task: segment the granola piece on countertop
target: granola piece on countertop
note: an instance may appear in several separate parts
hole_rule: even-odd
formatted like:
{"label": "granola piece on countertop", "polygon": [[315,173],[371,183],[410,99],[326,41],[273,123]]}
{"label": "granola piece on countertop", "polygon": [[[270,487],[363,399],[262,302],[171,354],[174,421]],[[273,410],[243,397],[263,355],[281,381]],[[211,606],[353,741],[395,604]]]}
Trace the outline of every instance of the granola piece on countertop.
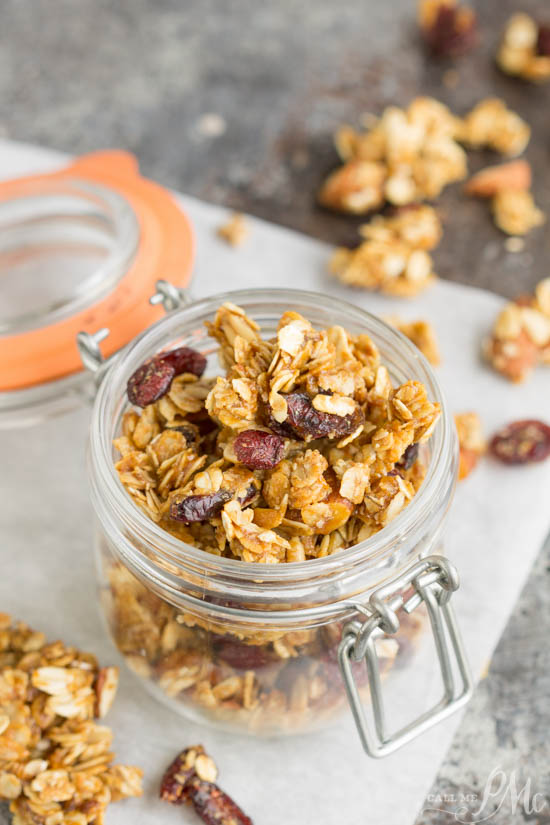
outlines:
{"label": "granola piece on countertop", "polygon": [[531,133],[529,125],[517,114],[509,109],[503,100],[496,98],[488,98],[481,101],[464,117],[461,129],[458,138],[466,144],[478,148],[488,147],[504,155],[513,156],[520,155],[526,147],[529,141]]}
{"label": "granola piece on countertop", "polygon": [[550,25],[538,23],[531,16],[524,12],[520,12],[511,16],[506,25],[496,58],[498,66],[507,74],[520,77],[531,82],[538,83],[550,80]]}
{"label": "granola piece on countertop", "polygon": [[249,235],[249,226],[244,215],[238,212],[234,212],[226,222],[218,227],[217,232],[218,237],[225,241],[233,247],[239,246],[245,242]]}
{"label": "granola piece on countertop", "polygon": [[483,434],[482,425],[479,417],[474,411],[455,415],[455,423],[457,430],[460,450],[459,459],[459,467],[458,476],[459,480],[463,480],[470,474],[477,464],[481,456],[486,452],[487,444]]}

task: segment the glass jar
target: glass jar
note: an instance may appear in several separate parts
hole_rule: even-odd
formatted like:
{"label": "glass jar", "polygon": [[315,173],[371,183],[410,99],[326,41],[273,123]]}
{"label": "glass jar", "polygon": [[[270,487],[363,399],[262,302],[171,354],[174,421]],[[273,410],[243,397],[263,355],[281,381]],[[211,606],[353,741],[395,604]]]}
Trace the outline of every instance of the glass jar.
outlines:
{"label": "glass jar", "polygon": [[[92,415],[89,449],[91,495],[97,521],[96,541],[101,603],[113,639],[131,667],[155,695],[186,716],[235,730],[266,734],[295,733],[324,726],[350,700],[366,750],[376,756],[386,753],[465,702],[470,692],[469,677],[447,597],[458,585],[453,568],[440,555],[442,527],[454,493],[458,452],[456,434],[439,385],[427,361],[405,337],[369,313],[328,296],[291,290],[261,289],[216,295],[174,311],[142,334],[104,371]],[[431,439],[423,446],[427,477],[411,503],[390,524],[366,541],[327,557],[293,563],[263,565],[215,556],[186,544],[161,529],[133,503],[117,477],[112,441],[120,432],[121,418],[128,406],[125,389],[128,378],[143,361],[159,350],[185,345],[199,349],[208,359],[207,375],[218,375],[217,342],[209,336],[204,324],[226,300],[240,305],[269,338],[275,334],[279,318],[289,308],[304,315],[316,328],[339,324],[353,334],[368,333],[379,347],[382,361],[398,384],[412,378],[425,383],[430,400],[440,402],[443,412]],[[394,735],[384,730],[380,674],[410,659],[406,656],[420,624],[413,610],[423,602],[433,627],[445,685],[444,697],[436,707]],[[368,686],[373,699],[376,732],[372,734],[361,705]]]}

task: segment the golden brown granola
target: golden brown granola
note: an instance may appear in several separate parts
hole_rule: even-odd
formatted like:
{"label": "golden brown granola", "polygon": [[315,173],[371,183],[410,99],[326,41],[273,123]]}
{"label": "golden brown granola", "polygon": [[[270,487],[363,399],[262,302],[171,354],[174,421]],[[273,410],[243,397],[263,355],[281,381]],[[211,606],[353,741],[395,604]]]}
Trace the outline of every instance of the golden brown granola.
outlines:
{"label": "golden brown granola", "polygon": [[473,412],[469,412],[455,415],[455,424],[457,430],[460,450],[459,463],[459,480],[465,479],[473,470],[477,464],[481,456],[486,452],[487,444],[483,434],[482,425],[478,415]]}
{"label": "golden brown granola", "polygon": [[434,272],[432,259],[428,251],[437,245],[441,237],[441,225],[435,209],[427,205],[412,205],[398,209],[391,216],[377,216],[359,228],[364,239],[355,249],[339,248],[335,250],[329,264],[330,270],[338,279],[344,283],[397,296],[412,297],[433,283],[436,277]]}
{"label": "golden brown granola", "polygon": [[224,224],[218,227],[217,232],[218,236],[232,246],[238,246],[244,243],[247,239],[249,235],[249,226],[244,215],[238,212],[234,212],[231,216]]}
{"label": "golden brown granola", "polygon": [[540,25],[524,11],[513,15],[507,22],[497,54],[497,63],[505,74],[521,77],[526,80],[537,83],[546,81],[550,79],[550,25]]}
{"label": "golden brown granola", "polygon": [[406,321],[395,315],[383,317],[385,321],[394,327],[413,342],[428,360],[431,364],[436,366],[440,364],[440,355],[435,330],[429,322],[424,320],[410,321]]}
{"label": "golden brown granola", "polygon": [[525,235],[534,228],[544,224],[546,218],[543,212],[536,206],[531,192],[515,189],[504,189],[496,194],[491,202],[496,225],[504,232],[513,236]]}
{"label": "golden brown granola", "polygon": [[485,356],[496,370],[513,382],[521,382],[528,376],[538,363],[550,364],[550,277],[541,281],[537,286],[533,297],[524,296],[506,305],[497,318],[490,337],[484,344]]}
{"label": "golden brown granola", "polygon": [[488,98],[481,101],[466,115],[461,124],[457,137],[462,142],[475,148],[487,147],[507,156],[521,155],[529,142],[531,131],[529,125],[517,114],[509,109],[503,101],[497,98]]}
{"label": "golden brown granola", "polygon": [[21,622],[15,622],[5,614],[0,614],[0,799],[9,800],[16,825],[101,825],[108,802],[142,794],[140,768],[113,764],[111,729],[95,723],[94,717],[103,717],[112,705],[118,682],[118,669],[113,667],[100,668],[94,656],[66,646],[61,642],[48,643],[43,633],[34,631]]}

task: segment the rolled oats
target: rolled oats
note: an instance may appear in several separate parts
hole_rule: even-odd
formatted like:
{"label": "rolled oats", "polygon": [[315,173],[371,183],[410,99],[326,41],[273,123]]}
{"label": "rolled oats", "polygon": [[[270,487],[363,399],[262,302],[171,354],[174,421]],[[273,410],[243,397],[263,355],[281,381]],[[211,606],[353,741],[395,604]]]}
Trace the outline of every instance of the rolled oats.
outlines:
{"label": "rolled oats", "polygon": [[513,15],[507,22],[497,54],[497,63],[505,74],[521,77],[526,80],[537,83],[547,81],[550,77],[550,30],[548,26],[540,25],[526,13],[521,12]]}
{"label": "rolled oats", "polygon": [[528,297],[507,304],[497,317],[490,337],[484,344],[484,351],[487,359],[496,370],[513,382],[522,382],[539,363],[550,364],[550,279],[545,279],[537,285],[533,298]]}
{"label": "rolled oats", "polygon": [[141,795],[141,769],[111,764],[115,755],[111,752],[112,732],[94,722],[94,716],[107,711],[113,701],[118,675],[117,668],[99,668],[94,656],[56,642],[47,644],[44,634],[35,632],[22,623],[13,622],[3,613],[2,624],[2,649],[10,661],[0,669],[0,799],[10,800],[10,809],[18,825],[88,825],[102,825],[104,812],[110,801]]}

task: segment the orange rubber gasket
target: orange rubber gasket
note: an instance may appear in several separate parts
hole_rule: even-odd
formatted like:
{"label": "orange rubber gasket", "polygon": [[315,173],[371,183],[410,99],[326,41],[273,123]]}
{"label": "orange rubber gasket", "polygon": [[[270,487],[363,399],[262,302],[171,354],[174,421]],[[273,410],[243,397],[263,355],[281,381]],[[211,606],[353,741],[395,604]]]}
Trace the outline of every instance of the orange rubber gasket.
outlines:
{"label": "orange rubber gasket", "polygon": [[161,277],[182,288],[189,282],[194,258],[194,236],[190,221],[167,190],[140,175],[136,157],[127,152],[115,150],[89,154],[81,157],[68,167],[51,174],[26,177],[0,183],[0,201],[15,197],[22,182],[28,183],[75,178],[105,184],[125,198],[133,209],[138,222],[140,234],[137,253],[127,272],[109,295],[75,315],[44,327],[15,335],[0,336],[0,391],[16,390],[64,377],[83,369],[76,343],[76,336],[79,331],[95,332],[102,327],[109,327],[111,333],[101,346],[104,355],[109,356],[126,344],[144,329],[163,315],[163,308],[150,305],[148,300],[155,291],[155,281]]}

